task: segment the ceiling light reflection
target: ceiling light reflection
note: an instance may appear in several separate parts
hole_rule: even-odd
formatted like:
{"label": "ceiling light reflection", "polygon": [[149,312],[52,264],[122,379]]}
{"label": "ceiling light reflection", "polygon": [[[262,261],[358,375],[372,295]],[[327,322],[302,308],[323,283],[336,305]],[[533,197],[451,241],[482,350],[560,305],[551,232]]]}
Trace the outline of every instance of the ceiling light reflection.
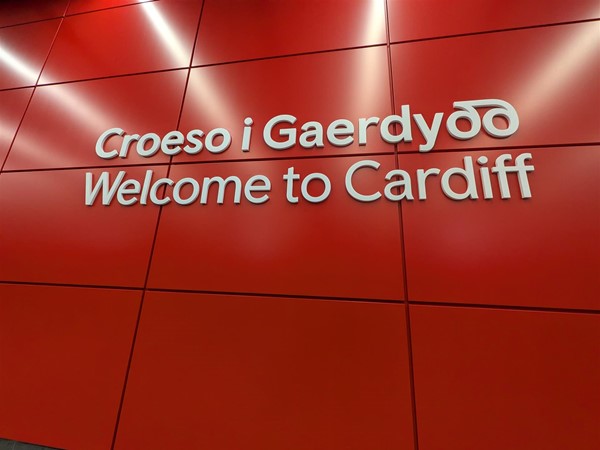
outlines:
{"label": "ceiling light reflection", "polygon": [[[364,50],[350,50],[352,51],[361,52],[361,56],[355,59],[356,64],[353,70],[353,83],[355,87],[353,90],[351,111],[361,111],[361,114],[372,114],[376,109],[370,108],[373,104],[374,94],[378,88],[378,74],[381,69],[381,65],[382,61],[380,52],[374,49],[366,49]],[[384,6],[382,1],[378,0],[371,0],[365,16],[364,27],[364,41],[375,43],[384,25]]]}
{"label": "ceiling light reflection", "polygon": [[190,50],[184,47],[171,26],[156,6],[155,2],[142,3],[140,6],[146,15],[157,34],[160,38],[167,52],[172,58],[174,64],[180,66],[189,64],[190,56]]}
{"label": "ceiling light reflection", "polygon": [[[217,127],[230,123],[241,115],[233,106],[233,99],[229,98],[227,90],[220,84],[216,78],[216,69],[210,67],[193,70],[189,80],[188,93],[186,96],[185,102],[193,101],[192,109],[208,115],[207,119]],[[190,105],[185,105],[186,110]]]}
{"label": "ceiling light reflection", "polygon": [[[93,136],[99,135],[103,130],[115,126],[114,119],[110,105],[102,105],[101,101],[83,95],[78,82],[74,84],[56,85],[37,88],[33,101],[35,102],[37,96],[41,96],[40,101],[51,105],[50,108],[53,112],[61,117],[61,122],[68,125],[65,133],[75,132]],[[19,157],[19,166],[30,167],[50,167],[71,166],[80,162],[79,154],[89,149],[73,148],[71,152],[54,152],[52,147],[63,145],[63,142],[43,143],[43,138],[34,133],[19,133],[14,145],[18,149]]]}
{"label": "ceiling light reflection", "polygon": [[364,33],[361,41],[370,44],[382,43],[378,39],[385,27],[385,6],[383,0],[371,0],[368,5],[368,9],[365,15],[364,26]]}
{"label": "ceiling light reflection", "polygon": [[[520,92],[515,93],[514,98],[519,100],[522,105],[519,112],[524,117],[544,109],[545,102],[556,100],[549,92],[569,91],[568,85],[576,79],[577,73],[582,71],[586,64],[597,64],[597,59],[600,52],[600,28],[596,25],[581,24],[577,30],[572,34],[571,38],[567,40],[542,63],[537,65],[535,70],[520,87]],[[599,95],[600,91],[596,91],[595,95]]]}
{"label": "ceiling light reflection", "polygon": [[37,70],[33,68],[28,65],[17,56],[16,56],[6,48],[0,43],[0,65],[4,65],[8,67],[12,72],[16,73],[25,78],[27,82],[35,83],[38,77],[39,73],[39,69]]}

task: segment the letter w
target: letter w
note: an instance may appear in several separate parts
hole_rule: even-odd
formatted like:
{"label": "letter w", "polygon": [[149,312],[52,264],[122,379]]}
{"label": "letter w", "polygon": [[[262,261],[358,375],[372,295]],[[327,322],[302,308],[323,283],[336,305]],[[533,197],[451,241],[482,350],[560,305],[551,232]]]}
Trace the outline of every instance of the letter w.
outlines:
{"label": "letter w", "polygon": [[103,172],[99,177],[96,184],[92,189],[93,175],[90,171],[86,173],[86,181],[85,204],[89,206],[93,205],[101,188],[102,190],[102,204],[106,206],[110,204],[118,188],[126,174],[126,171],[120,171],[112,185],[109,188],[110,177],[109,172]]}

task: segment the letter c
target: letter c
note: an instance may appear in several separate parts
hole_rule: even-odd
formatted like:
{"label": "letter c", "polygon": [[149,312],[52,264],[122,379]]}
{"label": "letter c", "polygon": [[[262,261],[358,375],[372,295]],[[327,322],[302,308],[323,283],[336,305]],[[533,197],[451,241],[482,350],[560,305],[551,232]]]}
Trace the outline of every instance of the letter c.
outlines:
{"label": "letter c", "polygon": [[96,144],[95,149],[97,155],[101,158],[106,159],[110,159],[114,158],[118,156],[118,150],[114,149],[108,152],[104,151],[104,146],[109,137],[119,135],[117,136],[121,136],[124,134],[124,130],[120,128],[111,128],[100,135]]}
{"label": "letter c", "polygon": [[346,174],[345,180],[346,190],[353,198],[362,202],[371,202],[376,200],[380,198],[382,194],[378,192],[368,195],[360,194],[362,193],[357,192],[352,183],[352,178],[355,172],[364,167],[366,167],[377,170],[379,169],[380,165],[377,161],[369,160],[364,160],[356,163],[351,166],[348,170]]}

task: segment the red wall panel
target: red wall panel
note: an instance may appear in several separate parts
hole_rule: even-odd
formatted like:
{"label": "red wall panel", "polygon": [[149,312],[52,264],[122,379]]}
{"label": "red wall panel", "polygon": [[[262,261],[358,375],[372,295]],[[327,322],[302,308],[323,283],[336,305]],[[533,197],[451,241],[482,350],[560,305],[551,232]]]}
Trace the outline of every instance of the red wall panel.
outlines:
{"label": "red wall panel", "polygon": [[5,0],[0,3],[0,27],[8,26],[49,19],[61,17],[63,15],[68,4],[68,0]]}
{"label": "red wall panel", "polygon": [[600,5],[595,0],[580,0],[573,2],[565,2],[561,0],[545,0],[542,6],[537,0],[507,0],[493,4],[479,0],[455,0],[451,2],[436,0],[387,0],[389,13],[390,37],[393,42],[429,38],[442,36],[473,33],[522,27],[527,27],[600,18]]}
{"label": "red wall panel", "polygon": [[67,17],[62,25],[41,78],[43,84],[100,77],[185,67],[189,64],[201,2],[197,0],[172,2],[149,2],[130,6],[99,11],[93,14],[81,14]]}
{"label": "red wall panel", "polygon": [[404,305],[299,299],[247,297],[151,292],[146,294],[142,321],[115,449],[211,448],[215,450],[237,448],[264,450],[285,448],[306,449],[413,449]]}
{"label": "red wall panel", "polygon": [[[253,175],[264,174],[271,180],[272,186],[268,201],[259,205],[248,202],[243,193],[239,204],[234,204],[234,187],[227,186],[223,204],[217,204],[217,186],[210,188],[206,206],[197,203],[187,206],[169,205],[163,209],[148,286],[158,288],[301,295],[387,299],[403,299],[402,261],[397,206],[391,203],[362,204],[351,199],[343,190],[344,173],[358,159],[354,158],[340,158],[335,160],[328,159],[183,165],[172,166],[170,177],[174,180],[190,177],[202,181],[204,177],[237,175],[244,183]],[[331,179],[331,195],[322,203],[310,203],[302,198],[300,182],[296,184],[292,194],[298,198],[298,204],[286,201],[286,184],[282,178],[290,166],[304,179],[310,173],[322,171]],[[361,177],[355,188],[368,191],[380,188],[382,181],[374,177]],[[315,197],[322,194],[325,185],[316,179],[309,186],[308,193]],[[385,167],[394,168],[393,156],[377,158]],[[191,195],[191,188],[183,196]]]}
{"label": "red wall panel", "polygon": [[[522,199],[516,174],[508,174],[511,199],[501,199],[497,179],[493,178],[494,199],[484,200],[478,174],[480,200],[452,200],[443,195],[438,176],[428,180],[427,200],[411,202],[403,205],[409,300],[542,307],[600,309],[600,280],[597,275],[600,264],[600,209],[598,205],[600,157],[600,147],[529,148],[535,170],[529,174],[532,199]],[[437,167],[444,171],[451,167],[462,167],[464,157],[471,153],[453,152],[423,155],[400,155],[399,166],[412,173],[419,167]],[[507,151],[476,152],[488,158],[490,168],[499,155]],[[467,184],[459,176],[454,185],[457,192],[463,192]],[[509,152],[516,157],[526,150]]]}
{"label": "red wall panel", "polygon": [[347,0],[342,3],[336,0],[307,0],[300,2],[282,2],[275,0],[235,0],[230,2],[207,1],[203,13],[203,19],[198,36],[199,42],[195,52],[193,64],[200,65],[231,61],[252,59],[385,43],[385,4],[383,0]]}
{"label": "red wall panel", "polygon": [[[6,170],[78,167],[91,167],[99,165],[120,165],[152,163],[169,163],[169,157],[161,152],[149,159],[139,156],[133,143],[126,158],[101,159],[95,152],[96,143],[104,132],[115,127],[123,129],[125,133],[142,135],[151,132],[163,135],[176,128],[187,73],[183,71],[172,71],[141,76],[122,77],[38,87],[35,93],[5,166]],[[123,138],[115,136],[107,141],[104,147],[106,151],[120,150]]]}
{"label": "red wall panel", "polygon": [[[338,147],[331,145],[325,136],[323,140],[323,147],[306,149],[296,145],[290,149],[277,150],[267,147],[263,140],[263,129],[270,119],[283,113],[296,117],[297,121],[292,125],[286,123],[273,128],[273,139],[279,141],[285,140],[277,134],[281,128],[296,128],[298,142],[302,131],[301,127],[307,122],[318,121],[323,125],[325,135],[329,124],[337,119],[348,119],[354,123],[358,135],[357,121],[361,117],[376,116],[382,118],[392,113],[389,93],[389,77],[385,47],[363,49],[214,66],[192,69],[182,115],[181,130],[187,133],[190,129],[199,128],[206,132],[217,127],[224,127],[232,133],[232,143],[229,149],[219,154],[211,154],[205,151],[193,156],[182,154],[175,157],[174,161],[190,161],[292,157],[370,153],[375,152],[393,152],[393,147],[381,141],[375,126],[367,130],[367,145],[359,146],[357,137],[349,146]],[[245,117],[251,117],[253,121],[250,151],[242,152],[242,134]]]}
{"label": "red wall panel", "polygon": [[0,284],[0,405],[0,437],[40,443],[59,448],[96,450],[109,448],[112,440],[141,296],[141,292],[132,291]]}
{"label": "red wall panel", "polygon": [[[597,114],[597,103],[600,98],[600,60],[594,56],[600,53],[600,28],[596,22],[541,28],[394,45],[392,51],[395,103],[398,112],[401,105],[410,105],[412,114],[423,114],[429,124],[437,111],[445,114],[435,149],[490,148],[600,142],[600,131]],[[446,130],[446,120],[453,111],[452,102],[477,99],[499,99],[509,102],[518,112],[520,125],[515,134],[505,139],[492,138],[482,131],[474,138],[462,141],[452,138]],[[424,141],[417,132],[412,143],[399,143],[399,151],[417,150]],[[458,127],[468,131],[465,121]]]}
{"label": "red wall panel", "polygon": [[481,449],[500,450],[509,448],[517,450],[536,449],[560,450],[566,448],[591,450],[597,447],[600,394],[597,380],[600,376],[599,344],[600,317],[596,315],[518,311],[484,310],[461,308],[411,306],[411,322],[420,449],[475,450]]}
{"label": "red wall panel", "polygon": [[33,23],[12,27],[0,28],[0,90],[35,85],[37,81],[61,21],[58,19]]}
{"label": "red wall panel", "polygon": [[[85,206],[85,170],[64,170],[60,171],[48,171],[3,173],[0,177],[0,222],[2,229],[0,236],[0,279],[12,281],[143,287],[146,275],[159,208],[151,205],[141,208],[118,208],[102,206],[99,200],[94,207]],[[130,176],[143,179],[146,169],[137,167],[127,171]],[[154,167],[157,176],[166,172],[166,167]],[[91,171],[96,178],[101,171],[97,169]],[[113,170],[112,177],[119,171]]]}

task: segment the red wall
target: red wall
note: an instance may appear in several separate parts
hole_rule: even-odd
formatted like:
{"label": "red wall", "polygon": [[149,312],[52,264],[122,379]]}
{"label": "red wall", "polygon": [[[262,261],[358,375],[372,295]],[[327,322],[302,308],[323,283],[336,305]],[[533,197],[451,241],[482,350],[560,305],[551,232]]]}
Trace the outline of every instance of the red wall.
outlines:
{"label": "red wall", "polygon": [[[324,0],[272,1],[162,0],[140,4],[125,0],[0,2],[0,430],[0,437],[69,449],[253,449],[588,450],[599,448],[600,311],[600,10],[597,0],[566,1]],[[436,112],[451,114],[453,101],[498,98],[513,104],[521,119],[518,132],[502,141],[483,134],[462,142],[442,132],[432,152],[419,152],[420,138],[392,146],[370,129],[367,146],[271,149],[262,142],[261,129],[271,116],[293,113],[301,123],[400,114],[402,104],[430,120]],[[344,190],[344,174],[357,160],[375,160],[382,168],[363,171],[357,185],[364,192],[384,191],[386,173],[398,166],[412,174],[422,168],[460,167],[465,156],[494,158],[531,152],[535,171],[528,174],[532,198],[522,199],[516,175],[509,175],[511,199],[495,198],[457,201],[444,197],[439,182],[429,185],[426,200],[357,202]],[[159,178],[268,175],[273,184],[268,203],[258,204],[209,201],[207,205],[85,205],[85,173],[125,172],[141,182],[148,168]],[[233,131],[233,146],[221,154],[186,155],[100,159],[94,151],[97,137],[113,126],[138,134],[223,127]],[[290,166],[303,178],[316,171],[331,178],[332,193],[323,203],[288,202],[282,176]],[[251,151],[240,152],[242,123],[250,115],[254,121]],[[308,191],[317,196],[322,185],[314,181]]]}

